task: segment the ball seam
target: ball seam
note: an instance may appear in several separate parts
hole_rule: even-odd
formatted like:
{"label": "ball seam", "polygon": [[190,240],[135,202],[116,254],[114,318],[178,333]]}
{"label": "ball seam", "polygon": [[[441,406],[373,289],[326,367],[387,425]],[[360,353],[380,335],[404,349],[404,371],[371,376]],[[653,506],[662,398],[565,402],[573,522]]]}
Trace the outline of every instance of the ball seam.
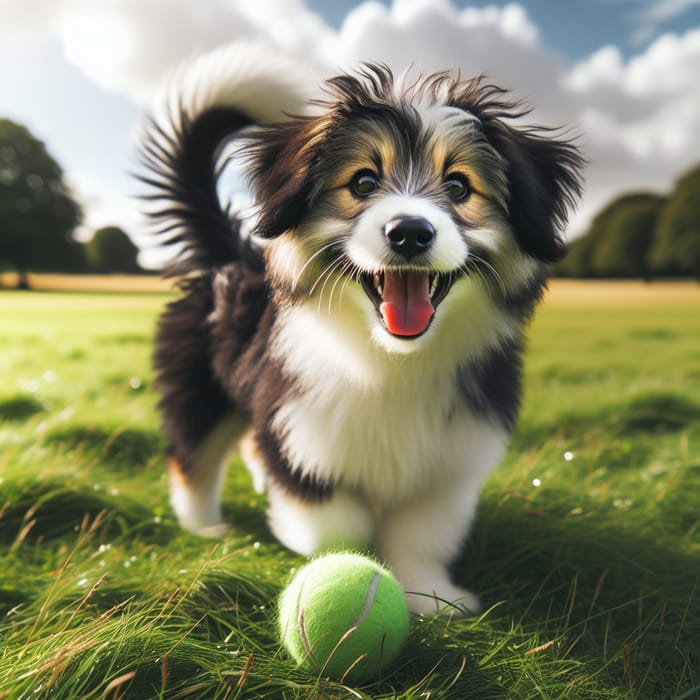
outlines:
{"label": "ball seam", "polygon": [[381,572],[377,571],[370,582],[364,604],[362,608],[353,622],[350,627],[359,628],[369,614],[373,605],[381,578]]}
{"label": "ball seam", "polygon": [[297,599],[297,630],[303,647],[307,656],[313,664],[316,664],[316,660],[313,654],[313,649],[306,632],[304,620],[304,608],[301,604],[301,600],[304,587],[303,585],[300,587]]}

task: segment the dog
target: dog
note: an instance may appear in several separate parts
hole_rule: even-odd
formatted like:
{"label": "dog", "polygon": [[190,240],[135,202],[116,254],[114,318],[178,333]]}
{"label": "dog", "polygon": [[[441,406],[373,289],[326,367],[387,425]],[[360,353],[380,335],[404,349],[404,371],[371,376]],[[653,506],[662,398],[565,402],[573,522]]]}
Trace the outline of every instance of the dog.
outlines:
{"label": "dog", "polygon": [[[555,129],[518,126],[528,109],[482,77],[465,80],[452,71],[397,79],[384,64],[366,64],[326,81],[321,94],[305,67],[264,47],[248,44],[219,49],[184,66],[169,80],[146,125],[141,148],[149,211],[159,241],[178,250],[165,273],[178,279],[182,295],[167,306],[159,322],[153,359],[168,453],[171,504],[181,525],[204,536],[222,532],[221,493],[227,455],[236,443],[259,491],[266,491],[270,529],[286,547],[305,556],[340,548],[372,548],[388,565],[406,591],[411,611],[425,613],[450,605],[469,615],[480,609],[477,596],[455,585],[448,574],[474,519],[481,482],[501,461],[514,428],[520,400],[524,329],[546,287],[547,267],[566,253],[561,231],[582,190],[582,157],[574,141]],[[217,192],[218,172],[232,145],[244,161],[256,212],[252,224],[221,203]]]}

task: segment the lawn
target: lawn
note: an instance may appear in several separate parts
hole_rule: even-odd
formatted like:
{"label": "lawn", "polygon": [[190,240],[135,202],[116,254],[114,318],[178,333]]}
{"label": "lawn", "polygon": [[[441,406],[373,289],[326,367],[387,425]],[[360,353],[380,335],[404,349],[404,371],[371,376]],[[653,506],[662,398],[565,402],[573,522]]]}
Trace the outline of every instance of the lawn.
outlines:
{"label": "lawn", "polygon": [[517,435],[503,465],[486,484],[475,528],[454,568],[455,580],[480,593],[488,608],[480,618],[413,618],[409,641],[398,662],[374,683],[349,688],[297,669],[280,648],[275,631],[275,600],[291,572],[304,561],[278,545],[266,530],[263,503],[240,466],[232,468],[225,487],[225,511],[234,528],[224,541],[203,540],[179,531],[168,508],[163,452],[149,362],[154,321],[168,293],[0,292],[0,698],[470,698],[644,698],[664,700],[700,697],[700,287],[696,285],[632,285],[557,283],[532,325],[526,365],[526,398]]}

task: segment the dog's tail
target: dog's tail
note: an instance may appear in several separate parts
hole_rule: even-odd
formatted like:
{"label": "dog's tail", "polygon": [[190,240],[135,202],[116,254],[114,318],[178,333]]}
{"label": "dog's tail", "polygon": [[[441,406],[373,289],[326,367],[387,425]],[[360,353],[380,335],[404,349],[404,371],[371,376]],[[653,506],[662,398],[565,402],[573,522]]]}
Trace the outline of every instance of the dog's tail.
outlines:
{"label": "dog's tail", "polygon": [[140,152],[143,171],[138,174],[139,179],[148,186],[146,214],[151,222],[156,244],[176,246],[177,254],[163,272],[168,277],[192,278],[221,265],[242,259],[240,220],[221,204],[216,190],[224,146],[245,128],[252,125],[262,125],[283,120],[288,113],[301,113],[313,90],[309,68],[265,45],[243,42],[218,49],[182,66],[167,80],[145,125]]}

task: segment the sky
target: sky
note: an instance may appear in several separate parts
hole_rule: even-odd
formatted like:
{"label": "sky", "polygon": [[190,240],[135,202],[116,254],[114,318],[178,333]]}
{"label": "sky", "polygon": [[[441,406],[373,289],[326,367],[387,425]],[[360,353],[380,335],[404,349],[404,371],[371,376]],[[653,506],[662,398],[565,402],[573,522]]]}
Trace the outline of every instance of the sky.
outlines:
{"label": "sky", "polygon": [[569,226],[570,238],[584,233],[594,215],[613,198],[630,191],[668,192],[681,173],[700,162],[700,0],[521,0],[517,2],[446,0],[201,0],[0,0],[0,116],[22,122],[40,138],[63,168],[86,213],[83,236],[103,225],[119,224],[139,241],[140,222],[133,198],[140,191],[134,177],[138,127],[163,76],[184,60],[240,38],[260,38],[280,50],[303,57],[321,80],[362,61],[382,60],[398,72],[412,64],[425,72],[458,67],[464,76],[483,74],[533,105],[529,122],[564,127],[577,137],[587,161],[585,195]]}

